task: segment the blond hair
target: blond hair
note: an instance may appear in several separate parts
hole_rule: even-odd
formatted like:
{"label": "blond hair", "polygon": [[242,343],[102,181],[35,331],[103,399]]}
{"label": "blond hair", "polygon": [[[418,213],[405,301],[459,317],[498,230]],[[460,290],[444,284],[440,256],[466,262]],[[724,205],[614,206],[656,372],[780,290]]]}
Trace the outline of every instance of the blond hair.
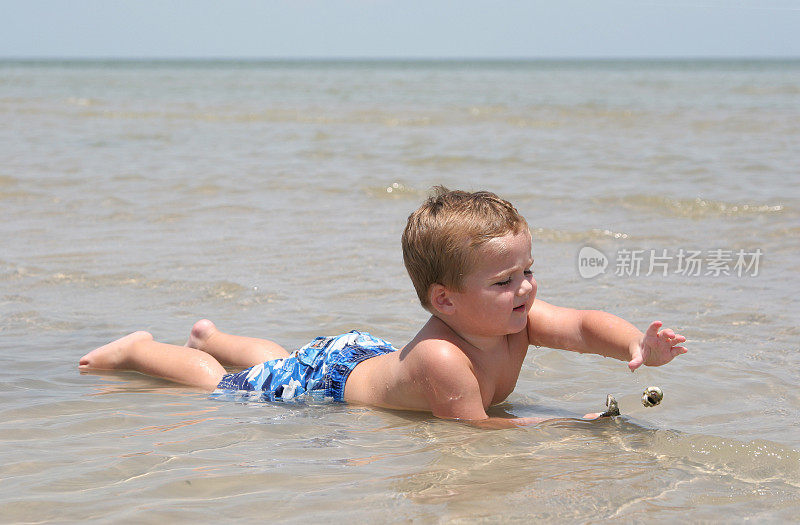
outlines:
{"label": "blond hair", "polygon": [[423,307],[430,310],[429,290],[431,285],[440,284],[455,291],[462,291],[464,278],[474,265],[476,248],[492,239],[528,230],[528,224],[511,203],[488,191],[468,192],[448,189],[442,186],[433,187],[434,193],[419,208],[410,215],[402,237],[402,244],[404,263]]}

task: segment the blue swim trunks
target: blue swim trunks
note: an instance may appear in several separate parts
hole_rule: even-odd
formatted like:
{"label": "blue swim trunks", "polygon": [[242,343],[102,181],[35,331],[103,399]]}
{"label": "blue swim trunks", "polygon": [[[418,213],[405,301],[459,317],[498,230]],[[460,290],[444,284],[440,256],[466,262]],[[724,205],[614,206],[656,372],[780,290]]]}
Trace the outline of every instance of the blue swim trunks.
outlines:
{"label": "blue swim trunks", "polygon": [[233,398],[243,400],[288,401],[304,396],[319,400],[344,401],[344,392],[346,380],[356,365],[367,359],[396,351],[390,343],[365,332],[353,331],[342,335],[329,337],[318,337],[308,344],[290,354],[288,358],[272,360],[223,377],[212,396]]}

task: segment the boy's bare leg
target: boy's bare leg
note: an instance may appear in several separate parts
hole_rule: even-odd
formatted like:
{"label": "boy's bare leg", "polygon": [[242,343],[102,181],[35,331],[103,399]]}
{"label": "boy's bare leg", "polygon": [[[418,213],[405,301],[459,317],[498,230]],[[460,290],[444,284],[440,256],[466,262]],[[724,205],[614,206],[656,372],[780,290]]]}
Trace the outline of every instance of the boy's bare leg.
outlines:
{"label": "boy's bare leg", "polygon": [[222,364],[235,367],[250,367],[270,360],[286,358],[290,355],[283,347],[269,340],[232,335],[219,331],[211,320],[204,319],[197,322],[193,327],[186,345],[188,347],[204,351],[212,356]]}
{"label": "boy's bare leg", "polygon": [[189,347],[172,345],[156,342],[148,332],[135,332],[92,351],[81,358],[78,365],[81,370],[101,369],[110,370],[126,370],[135,371],[148,375],[162,378],[208,391],[213,391],[226,372],[223,366],[208,353]]}

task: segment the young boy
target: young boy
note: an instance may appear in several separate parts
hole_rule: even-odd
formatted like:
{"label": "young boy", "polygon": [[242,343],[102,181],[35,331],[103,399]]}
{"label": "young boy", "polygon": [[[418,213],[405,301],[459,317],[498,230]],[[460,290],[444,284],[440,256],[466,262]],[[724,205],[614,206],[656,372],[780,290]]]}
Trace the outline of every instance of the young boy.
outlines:
{"label": "young boy", "polygon": [[[532,238],[527,222],[510,203],[489,192],[468,193],[440,188],[410,216],[402,239],[404,262],[423,306],[432,316],[411,341],[399,351],[383,340],[361,332],[317,339],[291,354],[274,342],[221,333],[208,319],[196,322],[185,347],[157,343],[147,332],[136,332],[97,349],[80,358],[79,369],[114,369],[133,370],[210,391],[234,391],[269,400],[290,399],[305,394],[393,409],[427,411],[440,418],[467,420],[481,426],[499,428],[542,422],[543,418],[489,418],[486,409],[505,400],[515,387],[529,345],[535,345],[601,355],[627,361],[631,372],[642,365],[659,366],[688,351],[681,344],[687,339],[668,329],[659,332],[661,321],[652,322],[644,334],[619,317],[600,311],[582,311],[554,306],[536,298],[537,284],[533,277]],[[227,374],[223,365],[250,368],[235,374]]]}

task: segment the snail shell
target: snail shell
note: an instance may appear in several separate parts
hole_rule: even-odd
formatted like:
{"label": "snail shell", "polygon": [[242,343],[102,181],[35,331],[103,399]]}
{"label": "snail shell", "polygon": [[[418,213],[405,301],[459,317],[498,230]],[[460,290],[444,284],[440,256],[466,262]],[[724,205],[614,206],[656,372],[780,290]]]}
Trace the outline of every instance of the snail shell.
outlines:
{"label": "snail shell", "polygon": [[650,407],[658,405],[662,401],[663,397],[663,392],[658,386],[653,386],[646,388],[642,396],[642,404],[646,407]]}

